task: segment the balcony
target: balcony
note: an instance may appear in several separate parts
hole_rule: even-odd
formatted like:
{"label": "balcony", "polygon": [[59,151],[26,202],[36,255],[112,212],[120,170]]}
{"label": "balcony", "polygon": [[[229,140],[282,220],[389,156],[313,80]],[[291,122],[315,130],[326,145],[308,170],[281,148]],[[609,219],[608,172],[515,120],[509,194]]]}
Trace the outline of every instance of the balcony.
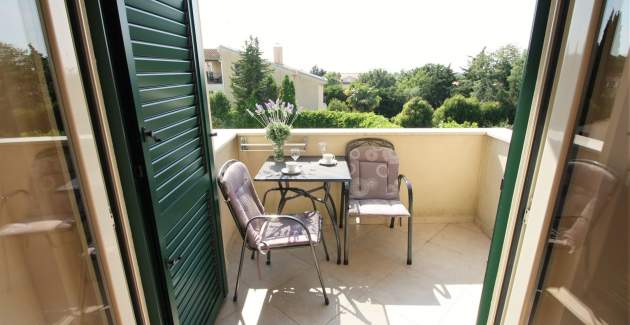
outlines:
{"label": "balcony", "polygon": [[[503,129],[294,129],[291,142],[306,143],[306,155],[319,155],[318,142],[327,142],[329,151],[342,156],[346,142],[360,137],[378,137],[392,141],[400,158],[401,173],[407,175],[414,185],[414,211],[413,266],[405,265],[406,226],[389,229],[386,218],[349,220],[349,235],[351,248],[349,265],[336,265],[333,257],[329,263],[319,254],[320,263],[330,300],[329,307],[322,304],[321,291],[308,249],[300,248],[274,252],[271,265],[265,265],[264,261],[245,259],[238,303],[227,300],[217,319],[218,324],[469,324],[475,323],[494,220],[508,149],[511,130]],[[268,151],[242,150],[256,148],[250,144],[266,143],[263,130],[219,130],[214,142],[216,167],[230,159],[242,160],[254,175],[268,155]],[[241,241],[226,206],[221,206],[221,215],[230,297],[234,288]],[[288,202],[285,212],[308,210],[305,199]],[[265,207],[274,212],[278,198],[270,194]],[[335,242],[331,226],[327,224],[325,235],[329,243]],[[256,189],[260,194],[274,184],[257,182]],[[333,188],[333,197],[339,198],[339,188]],[[240,146],[245,140],[249,146]]]}

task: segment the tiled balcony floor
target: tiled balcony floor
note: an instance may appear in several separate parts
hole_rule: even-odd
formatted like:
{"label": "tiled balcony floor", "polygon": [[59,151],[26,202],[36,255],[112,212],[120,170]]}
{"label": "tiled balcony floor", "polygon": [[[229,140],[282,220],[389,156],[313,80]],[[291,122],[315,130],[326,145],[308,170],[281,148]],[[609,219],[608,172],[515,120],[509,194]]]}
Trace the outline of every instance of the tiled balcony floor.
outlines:
{"label": "tiled balcony floor", "polygon": [[325,234],[332,260],[326,263],[321,245],[317,250],[331,305],[325,306],[309,248],[300,248],[273,251],[271,266],[265,265],[263,255],[260,259],[260,277],[257,271],[256,260],[251,260],[246,254],[238,301],[234,304],[231,299],[237,270],[241,242],[237,235],[227,249],[229,287],[230,293],[218,317],[217,324],[442,324],[475,324],[490,239],[471,223],[459,224],[414,224],[413,266],[405,266],[406,246],[406,225],[392,229],[384,225],[352,225],[349,229],[352,246],[349,266],[337,265],[335,261],[334,241],[329,228]]}

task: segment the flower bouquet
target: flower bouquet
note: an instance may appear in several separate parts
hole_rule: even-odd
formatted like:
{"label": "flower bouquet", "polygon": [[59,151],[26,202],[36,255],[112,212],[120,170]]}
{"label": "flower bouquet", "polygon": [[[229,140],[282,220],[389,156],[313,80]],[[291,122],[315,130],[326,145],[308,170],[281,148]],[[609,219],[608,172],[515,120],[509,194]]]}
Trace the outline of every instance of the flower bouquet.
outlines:
{"label": "flower bouquet", "polygon": [[271,100],[263,105],[257,104],[255,110],[252,111],[248,109],[247,111],[260,125],[266,129],[266,138],[273,143],[273,157],[276,162],[280,162],[284,161],[284,145],[291,133],[291,128],[293,123],[296,119],[298,113],[293,104],[283,102],[279,100],[273,101]]}

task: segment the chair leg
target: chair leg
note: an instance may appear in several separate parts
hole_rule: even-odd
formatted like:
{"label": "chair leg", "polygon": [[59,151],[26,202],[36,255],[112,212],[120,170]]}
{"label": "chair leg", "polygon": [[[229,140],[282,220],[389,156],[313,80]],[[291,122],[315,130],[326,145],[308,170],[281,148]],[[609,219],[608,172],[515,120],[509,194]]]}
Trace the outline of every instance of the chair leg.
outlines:
{"label": "chair leg", "polygon": [[271,251],[269,251],[267,252],[266,261],[266,265],[270,265],[271,263]]}
{"label": "chair leg", "polygon": [[254,260],[256,252],[256,250],[252,250],[250,258],[252,260]]}
{"label": "chair leg", "polygon": [[326,261],[330,261],[329,253],[328,252],[325,237],[322,231],[321,235],[321,239],[323,246],[325,254],[326,260]]}
{"label": "chair leg", "polygon": [[399,226],[402,227],[402,217],[399,217]]}
{"label": "chair leg", "polygon": [[240,277],[243,264],[243,263],[245,248],[246,239],[244,237],[240,257],[239,265],[237,273],[237,277],[234,291],[233,300],[235,303],[237,300],[237,295]]}
{"label": "chair leg", "polygon": [[324,299],[325,305],[329,305],[329,300],[326,292],[324,283],[319,266],[317,258],[314,247],[312,243],[313,242],[309,242],[315,265],[318,276],[321,286],[324,297]]}
{"label": "chair leg", "polygon": [[391,217],[390,219],[390,223],[389,227],[392,228],[394,227],[395,217]]}
{"label": "chair leg", "polygon": [[407,265],[412,265],[412,246],[413,226],[413,217],[409,215],[408,222],[408,229],[407,258]]}

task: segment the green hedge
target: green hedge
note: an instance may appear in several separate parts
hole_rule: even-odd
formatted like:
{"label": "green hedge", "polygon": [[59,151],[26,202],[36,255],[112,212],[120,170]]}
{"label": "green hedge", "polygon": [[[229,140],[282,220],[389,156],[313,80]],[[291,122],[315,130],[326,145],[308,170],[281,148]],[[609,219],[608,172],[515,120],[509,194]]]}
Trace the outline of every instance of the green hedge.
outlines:
{"label": "green hedge", "polygon": [[315,111],[301,111],[297,119],[294,124],[294,128],[400,128],[400,126],[391,122],[385,117],[373,113],[351,112],[332,111],[322,110]]}
{"label": "green hedge", "polygon": [[[301,111],[293,126],[295,128],[400,128],[400,126],[391,122],[385,117],[372,113],[331,111],[325,110],[316,110],[314,111]],[[262,128],[257,122],[246,113],[230,110],[226,117],[220,120],[220,127],[225,128]]]}

